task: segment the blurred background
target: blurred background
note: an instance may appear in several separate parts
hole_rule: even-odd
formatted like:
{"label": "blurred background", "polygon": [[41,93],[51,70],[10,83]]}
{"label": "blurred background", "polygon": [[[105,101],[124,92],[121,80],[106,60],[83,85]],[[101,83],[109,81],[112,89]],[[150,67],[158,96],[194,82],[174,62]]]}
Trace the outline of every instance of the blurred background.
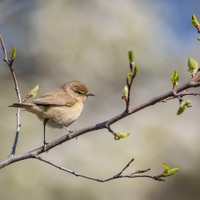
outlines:
{"label": "blurred background", "polygon": [[[131,106],[140,104],[150,98],[171,90],[172,86],[170,78],[173,71],[178,70],[180,77],[179,84],[186,82],[191,76],[187,71],[187,61],[189,56],[200,62],[199,54],[200,44],[197,40],[198,35],[190,20],[193,13],[199,17],[200,2],[196,0],[169,1],[159,0],[89,0],[85,1],[73,0],[19,0],[0,0],[0,30],[8,52],[16,45],[17,51],[14,67],[18,81],[22,98],[33,88],[38,84],[39,88],[38,97],[51,90],[60,87],[63,83],[73,80],[80,80],[86,84],[90,92],[97,95],[93,98],[89,98],[80,117],[70,128],[74,130],[98,123],[108,119],[121,112],[125,109],[125,104],[121,99],[126,76],[129,69],[127,51],[133,50],[136,63],[139,67],[139,72],[133,84]],[[150,175],[156,175],[163,172],[162,162],[167,163],[170,168],[178,167],[181,171],[164,182],[157,182],[147,178],[127,179],[121,179],[105,183],[94,182],[73,176],[36,160],[25,160],[2,169],[0,175],[0,189],[1,199],[57,200],[68,199],[76,200],[81,199],[103,200],[112,199],[163,200],[167,199],[176,200],[196,199],[200,196],[199,185],[200,176],[198,172],[200,163],[199,97],[185,97],[191,100],[192,107],[179,116],[175,115],[179,105],[177,100],[157,104],[120,121],[111,127],[117,132],[131,133],[128,138],[116,141],[108,131],[102,130],[88,133],[55,148],[41,156],[57,164],[83,174],[100,178],[107,178],[119,172],[133,157],[135,160],[126,173],[151,168]],[[16,109],[6,107],[17,101],[13,81],[9,69],[3,61],[4,56],[1,49],[0,54],[0,146],[0,160],[4,160],[10,154],[15,135],[16,125]],[[22,111],[20,136],[17,148],[17,154],[32,150],[42,145],[43,137],[43,126],[36,116]],[[50,141],[65,134],[67,131],[47,128],[47,140]],[[194,91],[199,92],[199,88]]]}

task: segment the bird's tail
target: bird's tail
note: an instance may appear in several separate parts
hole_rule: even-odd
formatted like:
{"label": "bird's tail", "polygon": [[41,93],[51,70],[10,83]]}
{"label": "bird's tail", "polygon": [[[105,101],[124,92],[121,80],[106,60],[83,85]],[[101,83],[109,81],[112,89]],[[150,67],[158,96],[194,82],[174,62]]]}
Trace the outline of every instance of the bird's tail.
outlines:
{"label": "bird's tail", "polygon": [[36,105],[32,103],[15,103],[7,107],[11,107],[24,108],[30,108]]}

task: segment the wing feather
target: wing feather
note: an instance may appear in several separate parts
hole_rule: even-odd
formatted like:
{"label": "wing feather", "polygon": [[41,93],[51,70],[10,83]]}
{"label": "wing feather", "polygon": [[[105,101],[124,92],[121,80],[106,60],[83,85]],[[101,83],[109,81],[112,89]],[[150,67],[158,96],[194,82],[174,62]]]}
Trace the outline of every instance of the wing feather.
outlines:
{"label": "wing feather", "polygon": [[52,91],[41,97],[31,102],[32,103],[36,104],[37,105],[43,105],[50,106],[48,105],[61,106],[72,106],[78,102],[73,98],[68,95],[61,90],[59,89]]}

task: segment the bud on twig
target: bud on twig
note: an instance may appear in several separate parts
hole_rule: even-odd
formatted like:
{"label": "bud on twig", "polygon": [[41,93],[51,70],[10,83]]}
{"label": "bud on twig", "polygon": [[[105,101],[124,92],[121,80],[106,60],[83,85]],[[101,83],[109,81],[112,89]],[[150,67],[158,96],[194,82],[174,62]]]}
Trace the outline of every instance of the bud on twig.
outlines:
{"label": "bud on twig", "polygon": [[192,58],[189,58],[188,61],[188,69],[189,67],[188,71],[191,73],[192,77],[196,74],[199,68],[199,66],[196,60]]}
{"label": "bud on twig", "polygon": [[128,99],[128,86],[127,85],[124,87],[122,99],[125,99],[126,102]]}
{"label": "bud on twig", "polygon": [[198,28],[199,26],[199,20],[197,16],[193,14],[191,18],[191,22],[194,27]]}
{"label": "bud on twig", "polygon": [[114,139],[116,140],[120,140],[120,139],[128,137],[130,134],[131,133],[114,133]]}
{"label": "bud on twig", "polygon": [[16,47],[14,46],[11,51],[10,53],[9,51],[11,58],[11,60],[15,60],[14,59],[16,55]]}
{"label": "bud on twig", "polygon": [[171,76],[171,80],[173,84],[173,88],[176,88],[178,84],[179,76],[178,72],[176,71],[174,71]]}
{"label": "bud on twig", "polygon": [[163,165],[165,169],[165,171],[163,173],[163,177],[165,177],[173,175],[179,171],[179,168],[174,168],[170,170],[169,169],[168,165],[164,163],[163,164]]}
{"label": "bud on twig", "polygon": [[190,106],[190,100],[186,100],[188,101],[181,101],[181,103],[178,111],[177,114],[178,115],[182,114],[184,111],[185,109],[186,111],[186,108]]}

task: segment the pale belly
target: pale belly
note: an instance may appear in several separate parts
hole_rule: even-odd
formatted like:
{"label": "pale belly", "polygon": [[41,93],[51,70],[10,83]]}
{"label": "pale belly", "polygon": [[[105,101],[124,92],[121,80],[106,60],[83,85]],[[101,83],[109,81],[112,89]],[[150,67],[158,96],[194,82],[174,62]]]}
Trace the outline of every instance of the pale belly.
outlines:
{"label": "pale belly", "polygon": [[83,108],[83,103],[78,103],[80,104],[75,104],[75,105],[71,107],[67,106],[40,106],[38,105],[28,109],[25,109],[28,111],[36,114],[40,120],[45,121],[43,120],[48,119],[47,125],[53,128],[63,128],[63,126],[66,127],[73,123],[79,116],[80,115]]}

